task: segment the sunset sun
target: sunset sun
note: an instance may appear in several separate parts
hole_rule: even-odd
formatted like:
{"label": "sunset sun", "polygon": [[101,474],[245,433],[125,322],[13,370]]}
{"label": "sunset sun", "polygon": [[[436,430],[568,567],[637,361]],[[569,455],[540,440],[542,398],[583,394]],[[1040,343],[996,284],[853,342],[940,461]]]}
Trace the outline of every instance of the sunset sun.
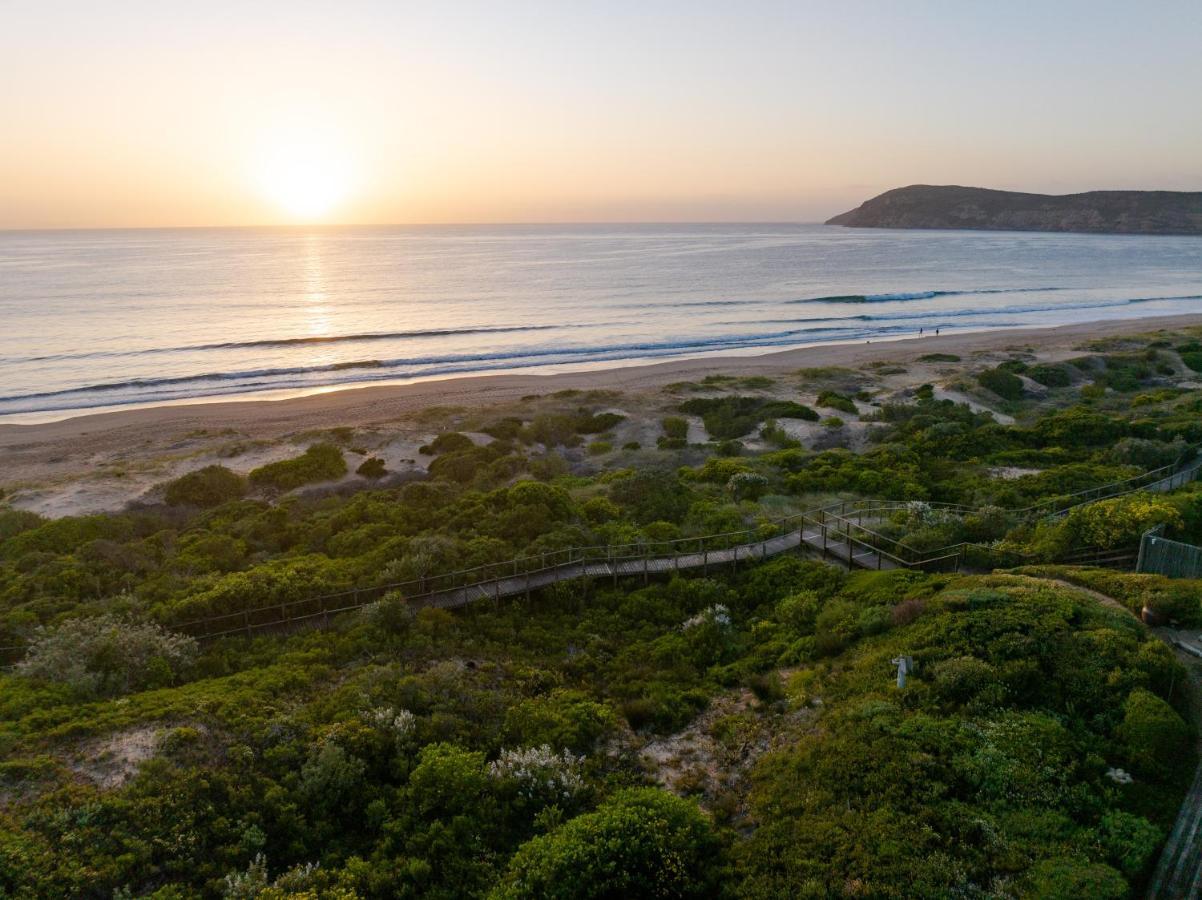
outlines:
{"label": "sunset sun", "polygon": [[257,155],[253,176],[257,190],[284,214],[295,219],[309,221],[324,219],[333,213],[346,201],[353,189],[355,172],[348,151],[332,136],[317,129],[303,129],[276,133],[264,140]]}

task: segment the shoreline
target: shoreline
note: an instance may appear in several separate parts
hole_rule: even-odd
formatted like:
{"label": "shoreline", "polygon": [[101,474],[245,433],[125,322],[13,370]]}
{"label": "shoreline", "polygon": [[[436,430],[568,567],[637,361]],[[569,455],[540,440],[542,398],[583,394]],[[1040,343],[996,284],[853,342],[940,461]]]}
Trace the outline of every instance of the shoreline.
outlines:
{"label": "shoreline", "polygon": [[297,428],[313,430],[341,425],[352,426],[386,422],[427,407],[454,405],[478,409],[533,393],[599,389],[636,393],[717,371],[734,375],[780,374],[802,367],[834,366],[857,367],[869,362],[906,362],[936,351],[968,355],[999,351],[1022,343],[1043,350],[1073,350],[1072,345],[1088,340],[1163,329],[1202,326],[1202,312],[1194,314],[1118,319],[1066,325],[956,332],[950,334],[897,337],[872,343],[825,343],[755,354],[713,354],[618,366],[608,362],[590,368],[541,374],[514,372],[461,375],[379,385],[338,386],[280,399],[218,399],[73,414],[50,421],[28,423],[0,422],[0,453],[15,449],[15,445],[147,427],[195,429],[218,426],[277,437]]}
{"label": "shoreline", "polygon": [[[814,401],[813,377],[801,369],[849,369],[868,379],[883,396],[907,396],[920,385],[933,384],[936,397],[966,403],[1003,421],[1013,421],[990,397],[955,381],[1020,353],[1033,361],[1056,364],[1084,354],[1087,341],[1162,332],[1180,340],[1185,328],[1202,328],[1202,313],[1188,315],[1108,320],[1080,324],[913,335],[870,343],[821,344],[754,354],[714,354],[624,365],[601,364],[568,372],[518,372],[447,376],[402,384],[343,387],[282,399],[219,400],[88,413],[36,424],[0,423],[0,504],[54,518],[116,511],[138,502],[157,502],[164,483],[207,465],[223,465],[244,476],[258,466],[296,456],[306,444],[329,439],[335,428],[355,436],[340,438],[350,474],[364,454],[376,454],[398,477],[424,476],[432,459],[421,451],[440,431],[457,430],[472,434],[487,417],[570,413],[582,404],[619,413],[623,421],[613,436],[614,446],[655,446],[663,416],[676,414],[681,394],[664,388],[677,382],[699,382],[706,376],[765,377],[769,383],[747,388],[783,400]],[[818,446],[826,430],[820,424],[800,421],[784,425],[804,446]],[[847,445],[862,447],[868,425],[857,415],[845,424]],[[700,444],[708,439],[701,418],[690,416],[689,441]],[[340,482],[352,488],[359,476],[347,474]],[[946,358],[922,359],[937,352]]]}

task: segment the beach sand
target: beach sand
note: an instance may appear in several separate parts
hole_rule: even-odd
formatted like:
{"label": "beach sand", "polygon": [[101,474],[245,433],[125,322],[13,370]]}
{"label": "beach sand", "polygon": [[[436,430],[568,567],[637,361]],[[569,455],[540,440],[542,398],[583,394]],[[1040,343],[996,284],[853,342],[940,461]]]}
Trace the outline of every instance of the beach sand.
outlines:
{"label": "beach sand", "polygon": [[[469,411],[512,405],[524,397],[568,390],[601,390],[621,392],[623,411],[657,417],[668,411],[673,400],[662,389],[672,383],[699,379],[711,374],[778,377],[795,374],[798,369],[834,366],[868,372],[883,365],[905,369],[875,380],[889,391],[902,391],[927,382],[938,384],[1018,351],[1045,362],[1079,356],[1085,343],[1102,338],[1202,326],[1202,314],[1086,323],[1049,328],[1010,329],[853,344],[829,344],[754,355],[714,356],[555,374],[498,374],[345,389],[287,399],[208,402],[87,414],[43,424],[0,424],[0,484],[12,505],[55,516],[115,509],[144,494],[153,484],[216,461],[242,471],[297,452],[307,434],[337,427],[374,430],[402,463],[422,468],[416,449],[423,433],[437,433],[432,423],[414,426],[414,414],[431,407],[461,407]],[[963,362],[951,364],[919,360],[932,352],[957,355]],[[946,390],[941,394],[959,400],[972,399]]]}

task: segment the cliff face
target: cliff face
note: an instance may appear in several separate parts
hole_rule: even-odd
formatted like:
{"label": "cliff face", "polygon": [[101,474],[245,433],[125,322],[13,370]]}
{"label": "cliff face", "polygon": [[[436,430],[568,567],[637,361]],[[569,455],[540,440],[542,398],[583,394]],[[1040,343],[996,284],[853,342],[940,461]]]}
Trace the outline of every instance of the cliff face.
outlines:
{"label": "cliff face", "polygon": [[861,227],[913,229],[960,229],[1180,235],[1202,235],[1202,192],[1130,191],[1100,191],[1058,196],[1022,193],[956,186],[913,185],[888,191],[843,214],[831,218],[827,224]]}

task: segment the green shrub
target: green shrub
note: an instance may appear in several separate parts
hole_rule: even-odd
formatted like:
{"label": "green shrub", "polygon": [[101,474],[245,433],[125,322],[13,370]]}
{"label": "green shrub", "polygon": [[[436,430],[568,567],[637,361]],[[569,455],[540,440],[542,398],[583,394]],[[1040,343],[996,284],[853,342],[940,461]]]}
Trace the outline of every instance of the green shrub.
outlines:
{"label": "green shrub", "polygon": [[285,491],[310,483],[333,480],[343,477],[347,472],[347,467],[340,448],[330,444],[313,444],[299,457],[268,464],[253,470],[248,477],[253,485]]}
{"label": "green shrub", "polygon": [[1053,388],[1068,387],[1072,382],[1072,378],[1069,372],[1065,367],[1057,365],[1036,365],[1029,368],[1025,374],[1033,380],[1042,385]]}
{"label": "green shrub", "polygon": [[761,498],[768,489],[768,480],[765,476],[752,472],[737,472],[727,480],[726,489],[737,503],[744,500],[755,501]]}
{"label": "green shrub", "polygon": [[168,483],[165,492],[165,501],[172,506],[192,506],[204,508],[214,507],[230,501],[240,499],[246,493],[246,484],[243,478],[225,467],[218,465],[211,465],[195,471],[188,473]]}
{"label": "green shrub", "polygon": [[752,432],[756,426],[767,419],[780,418],[790,418],[817,421],[819,417],[812,409],[790,401],[776,401],[760,397],[731,396],[716,398],[694,398],[683,403],[679,408],[682,412],[701,416],[711,439],[718,440],[740,438]]}
{"label": "green shrub", "polygon": [[686,441],[688,434],[688,421],[680,417],[670,416],[672,417],[666,417],[660,422],[664,432],[664,437],[671,440]]}
{"label": "green shrub", "polygon": [[951,363],[960,362],[962,358],[959,355],[947,353],[931,353],[919,357],[919,361],[937,363]]}
{"label": "green shrub", "polygon": [[1021,379],[1016,375],[999,367],[983,371],[976,376],[979,384],[1003,399],[1010,400],[1021,400],[1024,393]]}
{"label": "green shrub", "polygon": [[522,420],[514,417],[507,417],[483,427],[481,431],[499,440],[511,441],[518,438],[522,430],[524,424]]}
{"label": "green shrub", "polygon": [[607,441],[593,441],[588,447],[589,456],[603,456],[613,450],[614,445]]}
{"label": "green shrub", "polygon": [[1196,372],[1202,372],[1202,350],[1196,351],[1187,351],[1179,353],[1182,361],[1188,368]]}
{"label": "green shrub", "polygon": [[387,472],[384,461],[377,457],[370,457],[360,464],[356,470],[356,474],[366,478],[374,480],[383,477]]}
{"label": "green shrub", "polygon": [[1123,719],[1116,732],[1124,747],[1127,760],[1132,769],[1138,774],[1154,778],[1164,777],[1178,770],[1179,762],[1189,755],[1190,729],[1175,710],[1168,703],[1146,690],[1137,687],[1129,696],[1124,706]]}
{"label": "green shrub", "polygon": [[1165,837],[1164,832],[1145,818],[1120,810],[1115,810],[1103,815],[1099,831],[1101,842],[1109,857],[1129,880],[1136,882],[1148,872]]}
{"label": "green shrub", "polygon": [[827,390],[820,393],[817,398],[817,405],[826,408],[834,409],[854,415],[858,414],[858,409],[855,404],[851,399],[833,391]]}
{"label": "green shrub", "polygon": [[1108,549],[1136,544],[1147,530],[1158,524],[1164,524],[1170,527],[1179,527],[1183,521],[1180,513],[1169,500],[1151,494],[1135,493],[1077,507],[1070,512],[1064,524],[1065,529],[1083,546],[1096,546]]}
{"label": "green shrub", "polygon": [[1061,857],[1041,861],[1034,866],[1030,875],[1031,892],[1028,896],[1048,900],[1120,900],[1129,896],[1128,886],[1120,874],[1108,865],[1090,862],[1076,858]]}
{"label": "green shrub", "polygon": [[550,834],[536,837],[519,848],[501,885],[490,895],[496,900],[524,900],[528,898],[558,898],[562,900],[593,898],[709,898],[719,896],[723,861],[721,848],[710,823],[693,802],[650,787],[618,793],[591,813],[574,818]]}
{"label": "green shrub", "polygon": [[430,456],[473,449],[476,445],[470,438],[460,432],[448,432],[438,435],[430,444],[419,447],[419,453]]}
{"label": "green shrub", "polygon": [[505,717],[504,735],[509,743],[526,746],[549,745],[556,748],[564,748],[581,753],[591,753],[599,741],[612,730],[617,720],[609,707],[596,702],[580,691],[560,690],[547,696],[527,699],[509,709]]}
{"label": "green shrub", "polygon": [[196,642],[190,637],[169,631],[155,624],[131,622],[109,615],[70,619],[53,628],[39,627],[24,658],[15,668],[18,674],[34,679],[65,684],[85,696],[111,696],[150,687],[166,686],[191,664],[197,652]]}

